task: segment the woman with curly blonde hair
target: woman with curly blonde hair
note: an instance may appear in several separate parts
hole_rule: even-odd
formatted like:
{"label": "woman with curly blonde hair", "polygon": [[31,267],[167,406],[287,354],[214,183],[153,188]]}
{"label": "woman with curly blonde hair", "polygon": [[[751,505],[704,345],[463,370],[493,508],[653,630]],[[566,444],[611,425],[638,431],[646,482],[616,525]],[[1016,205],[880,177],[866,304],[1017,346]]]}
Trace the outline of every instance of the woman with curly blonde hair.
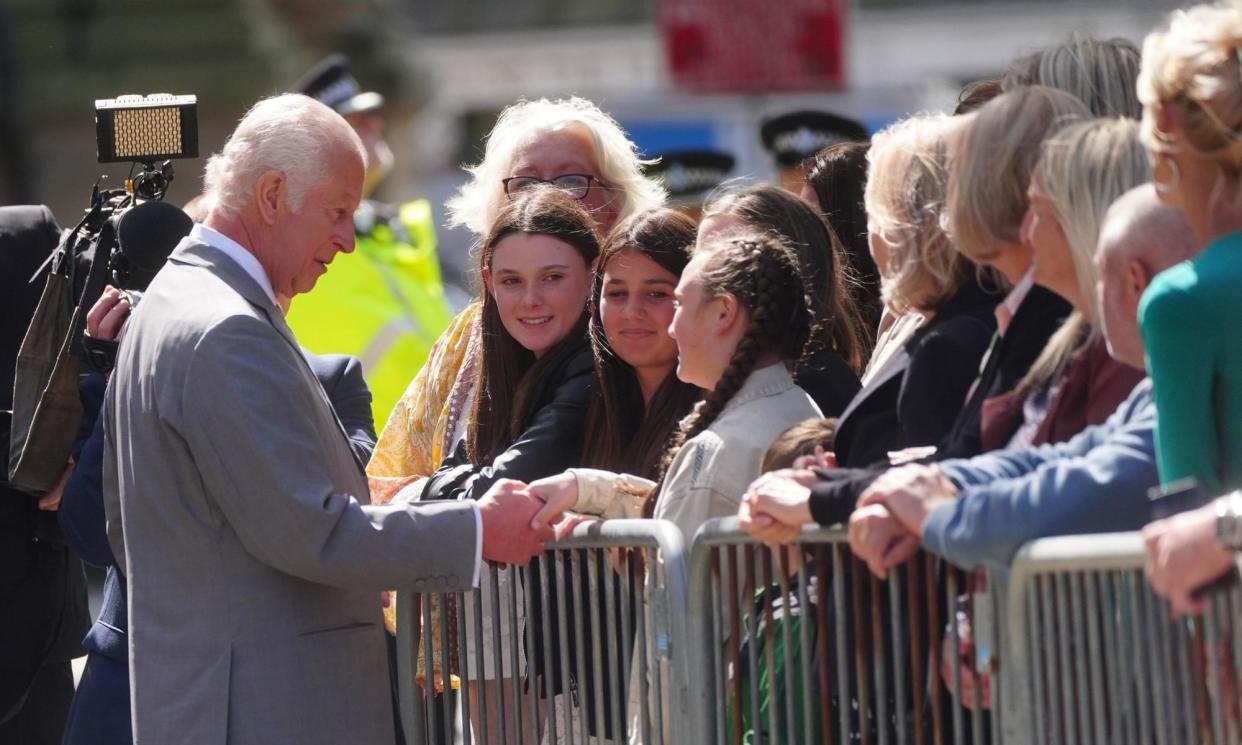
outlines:
{"label": "woman with curly blonde hair", "polygon": [[1212,493],[1242,487],[1242,347],[1236,342],[1234,322],[1242,315],[1242,161],[1242,5],[1221,2],[1174,12],[1166,27],[1146,37],[1138,91],[1144,108],[1141,136],[1153,162],[1153,180],[1163,202],[1183,210],[1204,250],[1196,259],[1174,266],[1157,277],[1146,290],[1139,311],[1158,412],[1157,451],[1162,482],[1168,483],[1191,476]]}

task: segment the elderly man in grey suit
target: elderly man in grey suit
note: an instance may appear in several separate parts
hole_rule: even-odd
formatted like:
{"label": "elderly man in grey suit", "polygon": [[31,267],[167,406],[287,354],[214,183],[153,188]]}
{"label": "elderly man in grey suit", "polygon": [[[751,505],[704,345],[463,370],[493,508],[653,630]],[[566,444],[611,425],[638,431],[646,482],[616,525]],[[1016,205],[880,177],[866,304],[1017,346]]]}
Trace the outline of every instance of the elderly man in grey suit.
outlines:
{"label": "elderly man in grey suit", "polygon": [[109,539],[129,586],[132,711],[136,743],[313,743],[390,744],[394,737],[378,592],[384,589],[465,590],[477,579],[481,559],[526,564],[551,534],[529,528],[540,502],[514,482],[503,482],[477,502],[369,507],[367,480],[336,417],[277,307],[276,298],[309,291],[337,253],[354,248],[353,214],[361,195],[366,156],[356,134],[340,116],[307,96],[288,95],[262,101],[249,111],[220,153],[208,161],[205,180],[212,211],[171,256],[134,315],[105,401],[105,486]]}

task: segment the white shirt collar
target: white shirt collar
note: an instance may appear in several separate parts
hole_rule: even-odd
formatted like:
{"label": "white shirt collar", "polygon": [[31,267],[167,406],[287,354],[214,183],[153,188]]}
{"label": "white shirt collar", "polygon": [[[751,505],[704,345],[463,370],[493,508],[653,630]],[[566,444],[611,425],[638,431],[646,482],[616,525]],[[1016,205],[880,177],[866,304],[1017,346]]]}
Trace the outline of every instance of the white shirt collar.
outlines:
{"label": "white shirt collar", "polygon": [[229,237],[202,224],[195,224],[190,232],[189,237],[216,248],[235,262],[260,286],[275,306],[279,307],[269,278],[256,257],[241,245]]}
{"label": "white shirt collar", "polygon": [[1004,299],[996,307],[994,312],[998,323],[998,330],[1001,336],[1005,335],[1009,326],[1025,298],[1029,293],[1034,283],[1035,269],[1033,265],[1014,286]]}

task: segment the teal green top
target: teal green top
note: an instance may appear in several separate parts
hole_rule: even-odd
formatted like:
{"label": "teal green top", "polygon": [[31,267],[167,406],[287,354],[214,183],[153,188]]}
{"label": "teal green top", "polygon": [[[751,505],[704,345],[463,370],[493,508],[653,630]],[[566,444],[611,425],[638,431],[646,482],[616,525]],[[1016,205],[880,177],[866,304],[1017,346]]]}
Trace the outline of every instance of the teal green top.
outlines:
{"label": "teal green top", "polygon": [[1144,293],[1139,308],[1139,319],[1147,351],[1148,369],[1154,385],[1157,414],[1156,444],[1160,477],[1164,484],[1192,476],[1213,494],[1242,487],[1242,231],[1213,241],[1197,259],[1176,265],[1156,277]]}

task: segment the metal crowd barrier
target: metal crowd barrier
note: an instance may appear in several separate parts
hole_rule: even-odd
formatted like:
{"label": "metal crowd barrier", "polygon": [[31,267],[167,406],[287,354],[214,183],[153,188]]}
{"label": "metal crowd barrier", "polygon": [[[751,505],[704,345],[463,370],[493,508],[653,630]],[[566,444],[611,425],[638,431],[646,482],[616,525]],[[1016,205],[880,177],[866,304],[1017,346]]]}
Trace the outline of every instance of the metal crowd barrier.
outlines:
{"label": "metal crowd barrier", "polygon": [[[528,745],[564,743],[682,743],[702,741],[688,730],[689,720],[683,715],[685,686],[686,563],[680,531],[669,522],[654,520],[614,520],[578,525],[570,538],[555,543],[527,568],[487,566],[481,587],[465,594],[398,593],[397,626],[398,700],[407,745]],[[420,635],[422,639],[422,678],[416,672]],[[508,684],[482,683],[485,678],[508,680]]]}
{"label": "metal crowd barrier", "polygon": [[[739,529],[736,518],[708,522],[694,538],[690,572],[690,712],[696,735],[692,742],[756,745],[763,743],[879,743],[999,743],[999,686],[994,676],[996,638],[994,590],[972,592],[958,613],[960,594],[981,581],[923,553],[879,581],[850,552],[843,529],[805,529],[796,545],[773,551],[758,545]],[[950,691],[963,691],[963,676],[980,680],[989,677],[992,709],[985,709],[983,685],[973,685],[968,708]],[[968,620],[973,621],[974,645],[963,645]],[[968,654],[951,654],[941,649],[947,643],[949,650],[967,648]]]}
{"label": "metal crowd barrier", "polygon": [[1009,713],[1005,723],[1005,743],[1153,743],[1164,745],[1187,743],[1237,743],[1242,737],[1238,676],[1242,669],[1242,594],[1236,586],[1212,595],[1208,612],[1190,618],[1173,619],[1169,604],[1152,592],[1142,572],[1145,556],[1140,533],[1045,538],[1026,545],[1012,563],[1008,597],[1009,644],[1006,653]]}
{"label": "metal crowd barrier", "polygon": [[[1242,589],[1216,592],[1203,616],[1174,620],[1167,603],[1152,593],[1142,573],[1144,550],[1139,533],[1045,539],[1024,546],[1006,574],[970,575],[922,553],[879,581],[850,552],[843,529],[807,528],[793,546],[773,551],[757,544],[731,519],[709,521],[700,531],[687,557],[678,528],[663,521],[612,521],[582,525],[528,568],[489,568],[482,587],[466,594],[399,594],[397,653],[402,726],[407,744],[660,743],[929,745],[1145,743],[1242,743],[1242,638]],[[421,632],[423,679],[414,671]],[[510,680],[510,686],[477,681],[498,677]]]}

